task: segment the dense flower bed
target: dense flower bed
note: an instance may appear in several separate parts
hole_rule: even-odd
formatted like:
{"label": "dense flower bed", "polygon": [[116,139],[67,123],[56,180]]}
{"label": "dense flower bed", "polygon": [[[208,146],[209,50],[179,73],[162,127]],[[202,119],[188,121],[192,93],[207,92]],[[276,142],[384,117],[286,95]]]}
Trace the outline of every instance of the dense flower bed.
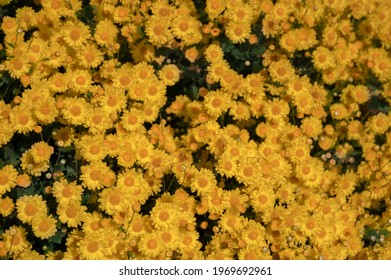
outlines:
{"label": "dense flower bed", "polygon": [[24,1],[0,0],[1,9],[0,60],[0,258],[7,259],[389,259],[391,255],[390,235],[391,215],[391,2],[382,0],[209,0],[205,1],[175,0],[142,1],[136,0],[46,0]]}

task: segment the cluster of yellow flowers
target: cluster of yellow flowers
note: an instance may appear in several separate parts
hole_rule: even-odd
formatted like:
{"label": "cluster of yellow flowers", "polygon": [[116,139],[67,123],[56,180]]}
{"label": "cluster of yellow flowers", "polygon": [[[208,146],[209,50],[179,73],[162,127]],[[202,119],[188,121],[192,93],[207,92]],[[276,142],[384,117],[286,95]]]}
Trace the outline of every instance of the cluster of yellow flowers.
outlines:
{"label": "cluster of yellow flowers", "polygon": [[[179,0],[91,0],[87,6],[80,0],[35,0],[35,5],[17,8],[13,16],[4,16],[1,21],[0,70],[1,87],[0,114],[0,146],[2,150],[0,162],[0,258],[27,259],[391,259],[391,62],[391,2],[379,0],[213,0],[201,1]],[[14,2],[1,0],[4,10]]]}

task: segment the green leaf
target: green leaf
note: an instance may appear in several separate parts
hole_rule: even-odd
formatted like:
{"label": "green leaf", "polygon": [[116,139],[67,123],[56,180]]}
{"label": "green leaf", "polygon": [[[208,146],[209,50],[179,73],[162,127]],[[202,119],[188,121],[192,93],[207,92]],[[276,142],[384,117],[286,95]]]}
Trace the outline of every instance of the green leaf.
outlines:
{"label": "green leaf", "polygon": [[65,233],[61,231],[57,231],[53,236],[48,239],[49,242],[57,244],[61,244],[62,242],[62,240],[66,234],[67,233]]}
{"label": "green leaf", "polygon": [[14,166],[18,166],[20,162],[19,155],[11,148],[7,146],[5,146],[4,149],[4,154],[5,162]]}
{"label": "green leaf", "polygon": [[68,165],[65,169],[67,177],[68,176],[72,176],[76,177],[77,175],[74,168],[72,166]]}
{"label": "green leaf", "polygon": [[74,150],[74,147],[72,146],[65,146],[67,147],[62,147],[58,148],[60,152],[65,153],[70,152]]}
{"label": "green leaf", "polygon": [[6,42],[6,43],[9,47],[14,48],[14,45],[12,43]]}

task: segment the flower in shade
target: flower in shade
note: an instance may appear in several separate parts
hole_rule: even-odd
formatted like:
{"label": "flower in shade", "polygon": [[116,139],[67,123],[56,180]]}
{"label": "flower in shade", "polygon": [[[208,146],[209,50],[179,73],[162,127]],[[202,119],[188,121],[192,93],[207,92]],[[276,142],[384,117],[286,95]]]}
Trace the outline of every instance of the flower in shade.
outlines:
{"label": "flower in shade", "polygon": [[18,174],[17,170],[11,165],[7,165],[0,169],[0,196],[5,193],[9,191],[14,187],[16,186]]}
{"label": "flower in shade", "polygon": [[27,231],[22,227],[17,226],[13,226],[8,229],[2,234],[2,239],[4,243],[4,247],[7,248],[9,254],[14,255],[14,256],[18,254],[31,247],[31,244],[26,240]]}
{"label": "flower in shade", "polygon": [[9,197],[8,196],[4,198],[0,198],[0,214],[5,217],[10,215],[14,210],[15,206],[13,200]]}

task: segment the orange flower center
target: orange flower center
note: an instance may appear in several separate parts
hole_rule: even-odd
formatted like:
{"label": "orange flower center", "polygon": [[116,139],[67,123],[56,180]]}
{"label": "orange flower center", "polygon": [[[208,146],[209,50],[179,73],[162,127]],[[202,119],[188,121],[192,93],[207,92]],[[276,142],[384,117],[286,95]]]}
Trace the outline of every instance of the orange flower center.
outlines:
{"label": "orange flower center", "polygon": [[37,209],[36,206],[29,204],[25,207],[24,211],[27,216],[33,216],[37,213]]}
{"label": "orange flower center", "polygon": [[81,36],[81,31],[77,29],[72,29],[70,32],[70,37],[73,41],[77,41]]}
{"label": "orange flower center", "polygon": [[76,208],[72,206],[70,206],[66,211],[66,215],[70,218],[74,218],[76,217],[78,212]]}
{"label": "orange flower center", "polygon": [[159,215],[159,220],[165,222],[170,218],[170,216],[168,212],[166,211],[161,211]]}
{"label": "orange flower center", "polygon": [[120,195],[116,193],[115,193],[111,195],[109,200],[112,205],[118,205],[120,204],[122,200]]}
{"label": "orange flower center", "polygon": [[94,253],[98,251],[99,247],[99,246],[98,242],[94,241],[90,241],[88,245],[87,246],[87,251],[90,253]]}
{"label": "orange flower center", "polygon": [[40,223],[39,226],[39,230],[43,232],[44,232],[48,231],[50,227],[49,228],[49,224],[45,221],[44,221]]}

